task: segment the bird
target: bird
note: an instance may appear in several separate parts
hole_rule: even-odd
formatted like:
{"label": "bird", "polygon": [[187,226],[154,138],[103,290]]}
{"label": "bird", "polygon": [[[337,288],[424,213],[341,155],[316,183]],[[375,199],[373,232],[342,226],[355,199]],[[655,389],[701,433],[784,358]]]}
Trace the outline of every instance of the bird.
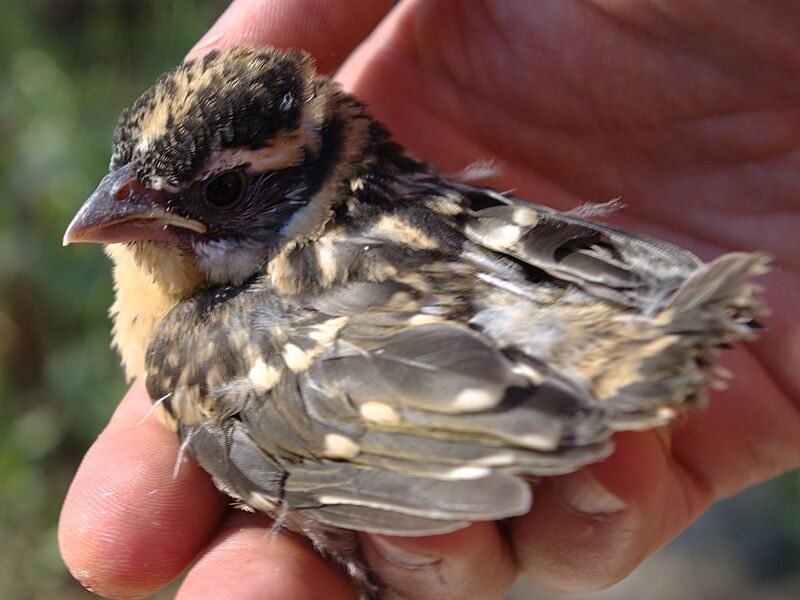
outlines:
{"label": "bird", "polygon": [[160,77],[117,121],[109,171],[70,223],[63,241],[103,243],[114,265],[113,339],[129,378],[141,377],[164,422],[176,432],[182,445],[238,507],[270,514],[283,526],[307,536],[319,551],[337,560],[357,582],[363,598],[380,597],[381,585],[369,572],[358,549],[357,532],[410,536],[444,534],[478,521],[505,519],[531,510],[533,480],[568,473],[610,456],[616,431],[662,427],[690,407],[706,403],[707,393],[731,375],[719,365],[719,350],[758,335],[766,308],[757,297],[762,288],[751,280],[768,269],[769,256],[756,252],[731,252],[706,262],[678,246],[591,219],[593,211],[561,211],[444,174],[405,151],[363,103],[318,72],[308,52],[267,47],[232,47],[183,63]]}

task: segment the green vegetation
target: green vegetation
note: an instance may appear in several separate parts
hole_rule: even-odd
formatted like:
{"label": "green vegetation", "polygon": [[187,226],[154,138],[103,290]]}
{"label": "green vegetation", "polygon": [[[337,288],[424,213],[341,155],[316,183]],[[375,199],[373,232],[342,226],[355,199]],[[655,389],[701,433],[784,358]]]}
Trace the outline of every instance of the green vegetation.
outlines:
{"label": "green vegetation", "polygon": [[107,170],[111,137],[120,109],[132,102],[161,72],[177,63],[226,5],[222,0],[160,2],[156,0],[40,0],[29,2],[0,0],[0,331],[0,595],[3,599],[88,597],[63,569],[54,538],[59,506],[83,452],[100,431],[126,387],[114,354],[109,348],[109,323],[106,313],[112,297],[109,265],[98,246],[61,247],[60,240],[68,220]]}

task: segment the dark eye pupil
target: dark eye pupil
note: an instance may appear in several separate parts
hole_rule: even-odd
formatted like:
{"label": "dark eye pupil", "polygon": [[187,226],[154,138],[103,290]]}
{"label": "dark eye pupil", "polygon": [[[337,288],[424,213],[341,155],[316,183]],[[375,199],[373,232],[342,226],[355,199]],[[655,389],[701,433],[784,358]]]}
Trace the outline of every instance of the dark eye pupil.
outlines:
{"label": "dark eye pupil", "polygon": [[216,207],[222,208],[231,206],[237,202],[241,195],[243,187],[243,182],[239,173],[235,172],[229,172],[220,175],[211,180],[206,186],[205,191],[205,195],[207,202]]}

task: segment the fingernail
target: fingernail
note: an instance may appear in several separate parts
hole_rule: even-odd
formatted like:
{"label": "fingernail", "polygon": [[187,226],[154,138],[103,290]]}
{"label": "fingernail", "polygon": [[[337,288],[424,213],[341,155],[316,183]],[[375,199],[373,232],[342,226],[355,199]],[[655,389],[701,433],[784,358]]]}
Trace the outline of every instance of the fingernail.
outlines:
{"label": "fingernail", "polygon": [[563,506],[569,511],[580,516],[588,517],[600,520],[606,520],[614,518],[627,508],[627,504],[601,484],[588,470],[584,469],[565,476],[557,477],[553,479],[556,492]]}
{"label": "fingernail", "polygon": [[435,564],[443,560],[439,557],[433,557],[420,554],[410,549],[406,548],[402,542],[398,543],[394,541],[378,535],[370,535],[369,539],[380,556],[389,562],[399,567],[409,569],[417,569]]}

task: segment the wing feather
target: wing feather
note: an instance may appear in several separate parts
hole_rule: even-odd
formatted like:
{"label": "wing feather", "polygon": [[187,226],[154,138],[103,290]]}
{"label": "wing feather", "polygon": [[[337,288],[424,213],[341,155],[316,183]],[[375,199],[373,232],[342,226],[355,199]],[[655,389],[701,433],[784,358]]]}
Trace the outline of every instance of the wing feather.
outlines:
{"label": "wing feather", "polygon": [[467,237],[480,246],[520,260],[547,273],[556,279],[573,284],[598,297],[636,308],[651,306],[657,293],[664,297],[676,290],[685,279],[702,264],[694,255],[676,246],[642,235],[630,233],[607,225],[581,219],[572,215],[530,203],[516,203],[506,199],[509,204],[488,207],[474,212],[468,220],[465,230]]}
{"label": "wing feather", "polygon": [[[610,450],[605,414],[585,391],[553,375],[524,376],[515,360],[484,335],[460,323],[439,318],[433,322],[417,319],[426,305],[396,281],[360,286],[354,285],[320,298],[299,312],[283,315],[273,303],[256,324],[250,316],[263,291],[240,295],[215,307],[217,315],[184,307],[163,323],[160,340],[150,355],[148,386],[151,394],[180,396],[177,418],[183,405],[208,406],[200,423],[195,410],[181,430],[184,443],[221,489],[255,508],[270,510],[282,503],[302,511],[327,524],[370,531],[412,535],[449,531],[470,521],[502,518],[526,512],[532,499],[526,477],[568,472],[607,455]],[[193,378],[185,381],[180,374],[197,362],[197,349],[177,342],[190,329],[194,340],[225,339],[221,346],[240,358],[224,361],[225,379],[198,380],[198,368],[191,369]],[[290,343],[306,358],[305,368],[285,350]]]}

